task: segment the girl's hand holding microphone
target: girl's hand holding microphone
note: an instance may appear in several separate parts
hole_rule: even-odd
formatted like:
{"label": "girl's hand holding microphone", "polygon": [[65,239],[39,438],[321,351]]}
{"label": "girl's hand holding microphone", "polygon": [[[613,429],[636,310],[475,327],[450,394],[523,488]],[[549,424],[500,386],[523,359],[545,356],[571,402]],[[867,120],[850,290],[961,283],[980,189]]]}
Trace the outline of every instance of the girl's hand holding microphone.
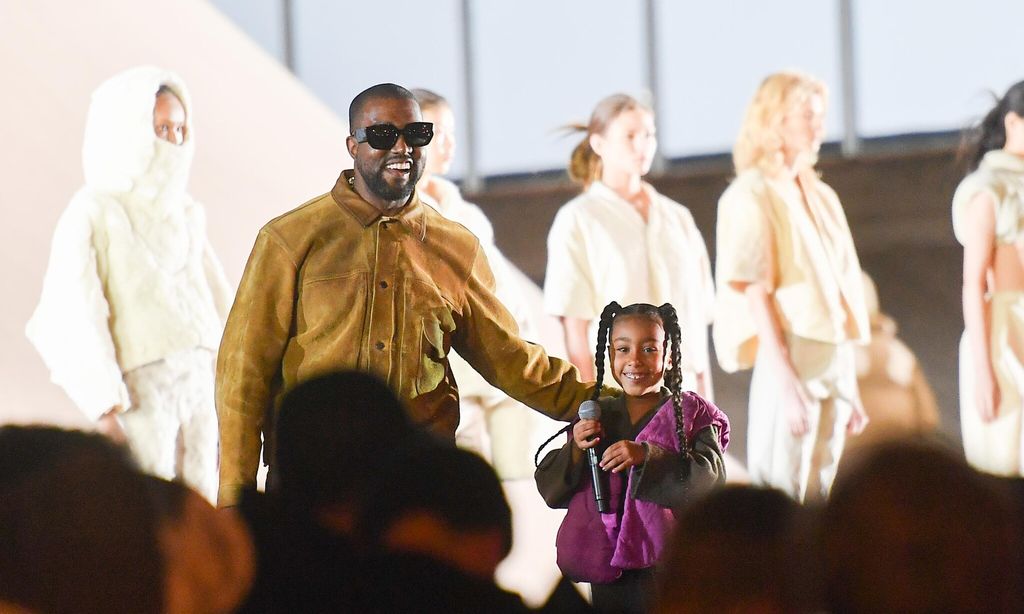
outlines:
{"label": "girl's hand holding microphone", "polygon": [[584,419],[578,421],[573,427],[573,439],[575,444],[579,449],[584,450],[593,447],[599,443],[601,435],[603,434],[601,424],[598,420]]}
{"label": "girl's hand holding microphone", "polygon": [[[599,465],[603,470],[617,473],[629,468],[643,463],[645,456],[645,452],[642,446],[633,441],[623,440],[612,444],[603,454]],[[603,433],[600,421],[585,419],[577,422],[573,428],[573,439],[576,446],[582,451],[597,446]]]}
{"label": "girl's hand holding microphone", "polygon": [[618,473],[634,466],[642,465],[646,456],[644,447],[642,445],[630,440],[621,440],[610,446],[605,452],[600,463],[600,467],[604,470],[614,473]]}

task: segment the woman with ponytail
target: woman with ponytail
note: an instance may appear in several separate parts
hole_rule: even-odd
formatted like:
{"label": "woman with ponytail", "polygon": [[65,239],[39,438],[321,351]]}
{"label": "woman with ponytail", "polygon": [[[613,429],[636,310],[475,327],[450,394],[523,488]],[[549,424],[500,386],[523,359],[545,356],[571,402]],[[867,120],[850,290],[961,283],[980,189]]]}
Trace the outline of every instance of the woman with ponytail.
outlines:
{"label": "woman with ponytail", "polygon": [[1024,241],[1024,85],[1023,81],[1012,86],[985,117],[974,133],[970,172],[957,188],[953,200],[953,221],[956,237],[964,246],[963,285],[963,305],[965,329],[960,348],[960,401],[963,442],[967,460],[979,470],[1007,476],[1022,476],[1022,405],[1024,397],[1024,254],[1020,247]]}
{"label": "woman with ponytail", "polygon": [[[591,582],[594,607],[599,611],[645,612],[651,607],[652,569],[658,561],[674,520],[672,509],[725,480],[723,453],[728,443],[729,423],[725,414],[697,394],[682,390],[681,334],[676,310],[668,302],[660,307],[642,303],[622,307],[613,301],[600,314],[596,352],[597,392],[604,378],[606,352],[611,375],[623,390],[622,396],[595,398],[601,410],[599,420],[584,419],[573,423],[565,446],[546,455],[534,474],[541,494],[550,507],[569,509],[556,538],[557,562],[564,575],[575,581]],[[598,512],[586,452],[591,447],[597,451],[609,501],[607,513]]]}
{"label": "woman with ponytail", "polygon": [[820,179],[814,167],[824,134],[825,84],[805,74],[787,71],[770,75],[762,83],[749,106],[733,152],[737,176],[718,201],[716,278],[719,295],[713,331],[717,358],[726,372],[753,367],[749,398],[748,463],[753,482],[778,488],[800,501],[828,496],[848,433],[858,434],[867,423],[857,386],[854,344],[869,340],[870,323],[863,294],[862,274],[843,208],[835,192]]}
{"label": "woman with ponytail", "polygon": [[706,398],[713,397],[707,345],[707,329],[713,314],[714,290],[706,247],[688,209],[655,191],[643,178],[651,168],[656,146],[653,112],[630,95],[614,94],[597,104],[587,125],[574,127],[585,134],[570,159],[569,175],[584,187],[584,192],[559,209],[548,237],[548,256],[544,291],[546,312],[559,317],[563,325],[569,360],[579,368],[584,379],[592,378],[597,320],[603,306],[615,298],[628,302],[673,303],[679,310],[679,322],[683,335],[680,363],[684,389],[694,390]]}

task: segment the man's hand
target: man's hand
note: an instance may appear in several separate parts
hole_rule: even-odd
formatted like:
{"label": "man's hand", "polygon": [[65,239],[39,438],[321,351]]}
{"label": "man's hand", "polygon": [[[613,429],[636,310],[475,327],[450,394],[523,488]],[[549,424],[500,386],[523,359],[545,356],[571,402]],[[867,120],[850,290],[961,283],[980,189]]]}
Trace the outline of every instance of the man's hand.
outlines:
{"label": "man's hand", "polygon": [[625,440],[621,440],[610,446],[605,452],[600,463],[600,467],[606,471],[610,471],[613,473],[618,473],[631,467],[643,464],[646,454],[643,446],[634,441]]}

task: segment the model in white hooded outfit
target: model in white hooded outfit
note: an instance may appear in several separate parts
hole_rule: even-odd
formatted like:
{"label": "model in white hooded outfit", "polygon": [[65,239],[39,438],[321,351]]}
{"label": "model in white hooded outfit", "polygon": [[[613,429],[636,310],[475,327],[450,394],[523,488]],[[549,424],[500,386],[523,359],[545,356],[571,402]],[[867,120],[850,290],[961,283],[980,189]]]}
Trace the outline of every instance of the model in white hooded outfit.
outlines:
{"label": "model in white hooded outfit", "polygon": [[[166,478],[181,478],[213,502],[217,491],[217,422],[213,399],[213,363],[232,294],[221,267],[207,240],[204,209],[185,192],[194,149],[190,98],[182,80],[171,72],[142,66],[116,75],[95,90],[88,114],[83,151],[86,185],[76,193],[57,223],[41,299],[25,331],[51,371],[51,380],[60,385],[86,416],[95,421],[114,411],[141,469]],[[185,128],[179,145],[158,138],[154,129],[154,105],[162,85],[175,95],[185,109]]]}

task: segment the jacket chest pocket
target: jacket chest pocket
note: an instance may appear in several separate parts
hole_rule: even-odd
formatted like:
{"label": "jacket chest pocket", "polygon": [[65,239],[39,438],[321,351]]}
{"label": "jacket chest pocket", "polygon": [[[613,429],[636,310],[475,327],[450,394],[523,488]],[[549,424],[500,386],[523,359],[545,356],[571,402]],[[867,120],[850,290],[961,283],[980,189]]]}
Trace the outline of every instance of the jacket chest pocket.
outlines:
{"label": "jacket chest pocket", "polygon": [[410,348],[415,354],[411,358],[416,367],[414,388],[417,395],[427,393],[437,389],[446,376],[447,368],[447,360],[455,327],[452,308],[435,287],[421,282],[415,282],[410,285],[413,309],[409,316],[409,323],[413,326]]}
{"label": "jacket chest pocket", "polygon": [[306,280],[301,287],[296,316],[297,337],[303,344],[342,343],[350,347],[351,355],[355,355],[363,326],[365,315],[367,276],[365,272],[353,272]]}

